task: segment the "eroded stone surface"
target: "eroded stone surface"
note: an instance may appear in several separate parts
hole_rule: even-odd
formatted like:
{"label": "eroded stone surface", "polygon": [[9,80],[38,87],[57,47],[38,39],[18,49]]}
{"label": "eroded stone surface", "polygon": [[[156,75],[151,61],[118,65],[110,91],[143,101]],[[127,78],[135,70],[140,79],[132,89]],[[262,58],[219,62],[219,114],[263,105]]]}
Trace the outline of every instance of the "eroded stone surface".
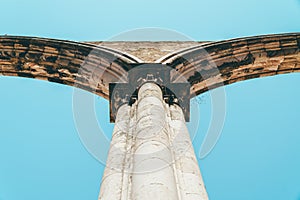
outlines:
{"label": "eroded stone surface", "polygon": [[[112,142],[111,149],[109,154],[106,169],[103,178],[100,195],[100,200],[114,199],[123,200],[151,200],[155,199],[160,200],[207,200],[208,198],[189,135],[185,122],[184,114],[179,106],[173,105],[171,106],[163,101],[161,88],[154,83],[145,83],[140,89],[138,94],[139,98],[131,107],[127,105],[122,106],[118,111]],[[129,121],[126,131],[122,132],[127,139],[123,139],[122,134],[118,134],[120,127],[120,122]],[[116,147],[119,147],[123,154],[118,154]],[[121,168],[118,171],[114,168],[118,166]],[[125,153],[122,149],[126,149]],[[124,163],[120,163],[123,159]],[[126,145],[124,141],[127,141]]]}
{"label": "eroded stone surface", "polygon": [[[200,94],[210,89],[244,80],[300,71],[300,33],[292,33],[288,34],[270,35],[236,39],[224,41],[207,43],[183,42],[100,42],[100,46],[90,44],[50,39],[23,37],[0,36],[0,74],[7,76],[15,76],[39,79],[64,84],[81,88],[94,93],[108,99],[108,82],[118,82],[121,76],[126,77],[127,71],[130,70],[128,63],[135,63],[147,61],[153,61],[162,56],[164,57],[158,61],[169,65],[186,78],[191,84],[191,94]],[[171,77],[175,80],[179,77]],[[135,55],[130,57],[129,53]]]}
{"label": "eroded stone surface", "polygon": [[124,52],[126,52],[140,59],[141,61],[146,62],[154,62],[161,58],[162,57],[179,50],[196,46],[207,43],[207,42],[182,41],[169,41],[155,42],[145,41],[143,42],[91,42],[89,43],[94,44],[119,50],[119,51]]}

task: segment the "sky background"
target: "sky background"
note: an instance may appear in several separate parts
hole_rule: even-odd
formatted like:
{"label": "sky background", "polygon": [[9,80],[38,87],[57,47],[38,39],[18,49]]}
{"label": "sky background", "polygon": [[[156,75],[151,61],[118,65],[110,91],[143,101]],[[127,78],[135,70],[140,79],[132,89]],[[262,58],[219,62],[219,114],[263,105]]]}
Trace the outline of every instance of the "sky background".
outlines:
{"label": "sky background", "polygon": [[[231,0],[223,1],[219,0],[205,1],[199,0],[173,1],[122,0],[100,1],[96,0],[76,1],[33,1],[1,0],[0,19],[0,34],[46,37],[79,41],[106,40],[125,31],[138,28],[153,27],[175,30],[199,41],[220,40],[239,37],[273,33],[300,32],[300,0],[253,0],[249,1]],[[209,196],[211,200],[283,199],[300,200],[300,138],[299,107],[300,95],[299,91],[300,79],[299,73],[240,82],[225,87],[227,115],[221,137],[213,151],[205,158],[199,161]],[[0,200],[51,200],[55,199],[90,200],[97,199],[104,166],[91,156],[80,142],[73,119],[72,104],[73,89],[71,87],[35,80],[0,76]],[[210,95],[207,93],[202,96],[200,105],[200,127],[193,142],[197,155],[208,127],[211,113]],[[114,124],[108,124],[108,102],[100,97],[95,97],[96,114],[109,138]]]}

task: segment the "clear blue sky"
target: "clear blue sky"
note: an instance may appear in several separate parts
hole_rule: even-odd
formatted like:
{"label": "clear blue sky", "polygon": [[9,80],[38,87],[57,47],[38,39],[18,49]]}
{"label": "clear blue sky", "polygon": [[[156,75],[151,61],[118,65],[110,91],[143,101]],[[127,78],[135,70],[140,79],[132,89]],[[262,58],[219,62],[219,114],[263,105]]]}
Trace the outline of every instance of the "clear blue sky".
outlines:
{"label": "clear blue sky", "polygon": [[[37,36],[81,41],[92,40],[105,40],[124,31],[136,28],[153,27],[172,29],[183,33],[197,40],[217,40],[254,35],[300,31],[300,0],[254,0],[250,1],[232,0],[223,1],[219,0],[206,1],[198,0],[174,1],[168,0],[161,1],[123,0],[99,1],[95,0],[79,1],[66,1],[2,0],[0,15],[0,34]],[[221,138],[209,156],[199,161],[209,195],[211,200],[283,199],[300,200],[300,136],[299,131],[300,95],[299,91],[300,79],[299,73],[248,81],[226,86],[227,104],[227,115]],[[97,199],[101,179],[104,166],[92,157],[80,142],[73,119],[72,106],[72,98],[73,88],[41,81],[7,77],[0,77],[1,106],[0,119],[0,200],[51,200],[55,199],[90,200]],[[201,126],[194,141],[195,150],[198,151],[208,125],[211,107],[209,94],[205,94],[201,105]],[[101,98],[96,97],[96,106],[98,119],[105,127],[105,132],[110,135],[113,125],[108,123],[108,102]]]}

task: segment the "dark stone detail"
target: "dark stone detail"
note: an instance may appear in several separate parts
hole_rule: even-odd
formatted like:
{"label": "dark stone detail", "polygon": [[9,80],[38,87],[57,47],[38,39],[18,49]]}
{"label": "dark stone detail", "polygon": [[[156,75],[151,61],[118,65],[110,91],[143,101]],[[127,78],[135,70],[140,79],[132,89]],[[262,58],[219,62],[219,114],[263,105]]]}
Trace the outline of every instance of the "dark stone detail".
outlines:
{"label": "dark stone detail", "polygon": [[54,62],[52,63],[56,62],[56,61],[58,57],[59,56],[47,56],[45,59],[46,62]]}
{"label": "dark stone detail", "polygon": [[157,64],[153,63],[150,64],[146,63],[144,63],[139,64],[132,64],[132,68],[133,68],[128,74],[128,82],[133,88],[138,89],[143,83],[148,82],[154,82],[158,84],[159,85],[165,85],[170,82],[170,68],[167,67],[161,64]]}
{"label": "dark stone detail", "polygon": [[34,78],[34,75],[30,73],[22,72],[17,72],[17,75],[20,77],[33,78]]}
{"label": "dark stone detail", "polygon": [[248,79],[252,79],[261,77],[260,76],[260,74],[252,74],[251,75],[247,75],[245,76],[245,80]]}
{"label": "dark stone detail", "polygon": [[36,61],[39,61],[42,55],[42,53],[27,53],[25,56],[25,58]]}
{"label": "dark stone detail", "polygon": [[15,42],[11,40],[0,40],[2,45],[8,47],[13,47]]}
{"label": "dark stone detail", "polygon": [[299,52],[299,48],[286,48],[284,49],[272,51],[267,51],[267,57],[274,57],[287,55],[291,55]]}
{"label": "dark stone detail", "polygon": [[58,72],[60,78],[61,77],[69,77],[69,75],[63,72]]}
{"label": "dark stone detail", "polygon": [[57,73],[57,69],[55,68],[53,67],[55,66],[49,65],[44,65],[45,71],[49,74],[56,74]]}
{"label": "dark stone detail", "polygon": [[132,105],[138,98],[138,90],[144,83],[151,82],[155,83],[161,87],[164,101],[170,105],[175,103],[179,105],[183,110],[185,117],[186,121],[189,121],[189,111],[190,107],[189,103],[190,99],[190,83],[170,83],[170,71],[171,69],[162,64],[150,63],[143,63],[141,64],[131,64],[132,70],[129,71],[128,76],[128,83],[110,83],[109,86],[110,113],[110,121],[113,122],[115,121],[117,111],[121,105],[125,104]]}
{"label": "dark stone detail", "polygon": [[276,50],[275,51],[273,50],[269,51],[265,51],[267,52],[267,57],[270,57],[268,58],[279,56],[283,54],[283,52],[279,50],[280,51]]}
{"label": "dark stone detail", "polygon": [[193,85],[204,80],[200,73],[197,71],[195,71],[193,76],[191,76],[188,78],[188,82],[192,85]]}
{"label": "dark stone detail", "polygon": [[177,65],[184,64],[182,65],[186,65],[190,62],[188,60],[182,57],[179,57],[177,58],[173,61],[171,65],[168,66],[172,68],[175,69]]}
{"label": "dark stone detail", "polygon": [[15,51],[11,51],[10,54],[11,57],[16,57],[16,52]]}
{"label": "dark stone detail", "polygon": [[0,59],[3,60],[9,60],[12,58],[9,56],[4,52],[0,52]]}
{"label": "dark stone detail", "polygon": [[24,52],[19,52],[19,56],[20,58],[24,58],[27,53],[26,51]]}
{"label": "dark stone detail", "polygon": [[118,108],[124,104],[132,104],[136,98],[137,95],[135,90],[134,89],[130,87],[130,84],[124,83],[110,83],[109,86],[109,93],[110,113],[110,122],[115,122],[115,120]]}
{"label": "dark stone detail", "polygon": [[232,45],[231,42],[230,42],[216,46],[216,51],[221,51],[225,50],[232,49]]}
{"label": "dark stone detail", "polygon": [[242,48],[243,47],[247,47],[248,46],[247,41],[239,41],[237,42],[232,42],[232,46],[233,50]]}
{"label": "dark stone detail", "polygon": [[252,38],[247,40],[247,44],[250,45],[261,43],[262,43],[260,38]]}
{"label": "dark stone detail", "polygon": [[16,43],[18,43],[22,45],[24,47],[28,48],[31,42],[30,40],[23,38],[20,37],[18,42],[17,40]]}
{"label": "dark stone detail", "polygon": [[23,63],[19,61],[14,67],[15,67],[16,71],[20,71],[23,70]]}
{"label": "dark stone detail", "polygon": [[242,71],[245,73],[249,73],[251,71],[249,70],[251,69],[247,68]]}
{"label": "dark stone detail", "polygon": [[215,68],[210,68],[212,69],[204,70],[203,69],[200,71],[196,71],[195,70],[194,75],[191,76],[187,79],[190,84],[193,85],[203,81],[219,74],[220,74],[219,70],[218,70]]}
{"label": "dark stone detail", "polygon": [[179,105],[182,109],[185,117],[185,121],[188,122],[190,121],[190,84],[188,83],[170,83],[166,86],[164,86],[162,87],[163,93],[163,97],[168,104],[170,105],[175,104]]}
{"label": "dark stone detail", "polygon": [[285,56],[286,55],[290,55],[295,54],[299,52],[299,49],[297,48],[287,48],[289,49],[284,49],[283,51]]}
{"label": "dark stone detail", "polygon": [[62,67],[58,67],[60,68],[64,68],[68,69],[70,73],[74,74],[78,73],[79,68],[77,67],[75,67],[71,65],[72,66]]}
{"label": "dark stone detail", "polygon": [[233,72],[229,72],[221,75],[223,76],[221,77],[230,78],[232,76]]}
{"label": "dark stone detail", "polygon": [[230,80],[225,80],[224,82],[223,80],[223,85],[228,85],[230,82]]}
{"label": "dark stone detail", "polygon": [[260,67],[258,68],[254,68],[253,71],[260,71],[264,69],[264,67]]}
{"label": "dark stone detail", "polygon": [[[194,75],[189,77],[188,80],[192,86],[193,85],[196,84],[214,76],[215,76],[220,73],[224,77],[230,78],[230,77],[232,74],[232,70],[239,68],[239,67],[244,65],[253,64],[255,60],[255,57],[252,55],[254,54],[249,53],[243,60],[239,61],[225,62],[219,66],[218,65],[218,70],[213,68],[209,70],[203,70],[199,72],[198,71],[194,72]],[[206,64],[207,62],[202,61],[202,63]],[[201,64],[198,65],[202,66]],[[250,69],[245,69],[248,70]]]}
{"label": "dark stone detail", "polygon": [[64,84],[64,81],[58,77],[48,77],[48,81],[57,83]]}
{"label": "dark stone detail", "polygon": [[73,63],[75,62],[70,62],[70,66],[73,66],[70,68],[74,69],[78,69],[75,71],[73,70],[75,74],[77,72],[80,67],[81,69],[81,64]]}
{"label": "dark stone detail", "polygon": [[255,60],[255,56],[254,58],[253,54],[249,53],[243,60],[239,61],[225,62],[219,66],[218,67],[218,68],[223,75],[223,72],[229,71],[235,69],[239,68],[241,66],[246,65],[253,64]]}

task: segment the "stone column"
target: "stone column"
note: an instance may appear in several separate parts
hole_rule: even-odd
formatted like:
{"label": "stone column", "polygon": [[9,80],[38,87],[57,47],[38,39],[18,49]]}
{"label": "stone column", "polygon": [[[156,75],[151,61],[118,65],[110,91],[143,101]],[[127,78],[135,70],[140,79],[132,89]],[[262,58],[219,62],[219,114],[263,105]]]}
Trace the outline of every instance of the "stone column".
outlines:
{"label": "stone column", "polygon": [[138,100],[131,107],[124,105],[118,109],[112,141],[111,147],[107,161],[107,166],[104,172],[100,195],[100,200],[202,200],[208,200],[207,195],[186,125],[185,124],[184,115],[181,108],[177,105],[173,105],[169,106],[163,99],[162,89],[154,83],[145,83],[140,88],[138,94]]}
{"label": "stone column", "polygon": [[101,184],[101,188],[99,198],[101,200],[121,200],[123,195],[123,189],[127,190],[128,185],[123,183],[124,176],[127,176],[128,174],[125,170],[126,164],[126,160],[127,152],[126,154],[128,143],[128,134],[130,115],[130,106],[124,105],[119,108],[117,115],[113,132],[111,144],[109,152],[106,163],[106,168],[105,168]]}
{"label": "stone column", "polygon": [[135,142],[134,146],[133,163],[132,192],[132,200],[178,200],[178,193],[176,185],[176,181],[173,164],[172,165],[173,158],[169,141],[169,128],[167,118],[168,108],[162,97],[163,97],[160,87],[153,83],[146,83],[139,88],[138,97],[138,101],[135,106],[134,110],[136,117]]}
{"label": "stone column", "polygon": [[174,153],[176,172],[178,179],[178,186],[181,195],[181,199],[186,200],[207,200],[208,196],[205,187],[199,168],[190,137],[186,124],[182,110],[178,105],[175,104],[170,106],[170,110],[171,118],[169,125],[171,130],[170,132],[170,136],[172,143],[172,149]]}

